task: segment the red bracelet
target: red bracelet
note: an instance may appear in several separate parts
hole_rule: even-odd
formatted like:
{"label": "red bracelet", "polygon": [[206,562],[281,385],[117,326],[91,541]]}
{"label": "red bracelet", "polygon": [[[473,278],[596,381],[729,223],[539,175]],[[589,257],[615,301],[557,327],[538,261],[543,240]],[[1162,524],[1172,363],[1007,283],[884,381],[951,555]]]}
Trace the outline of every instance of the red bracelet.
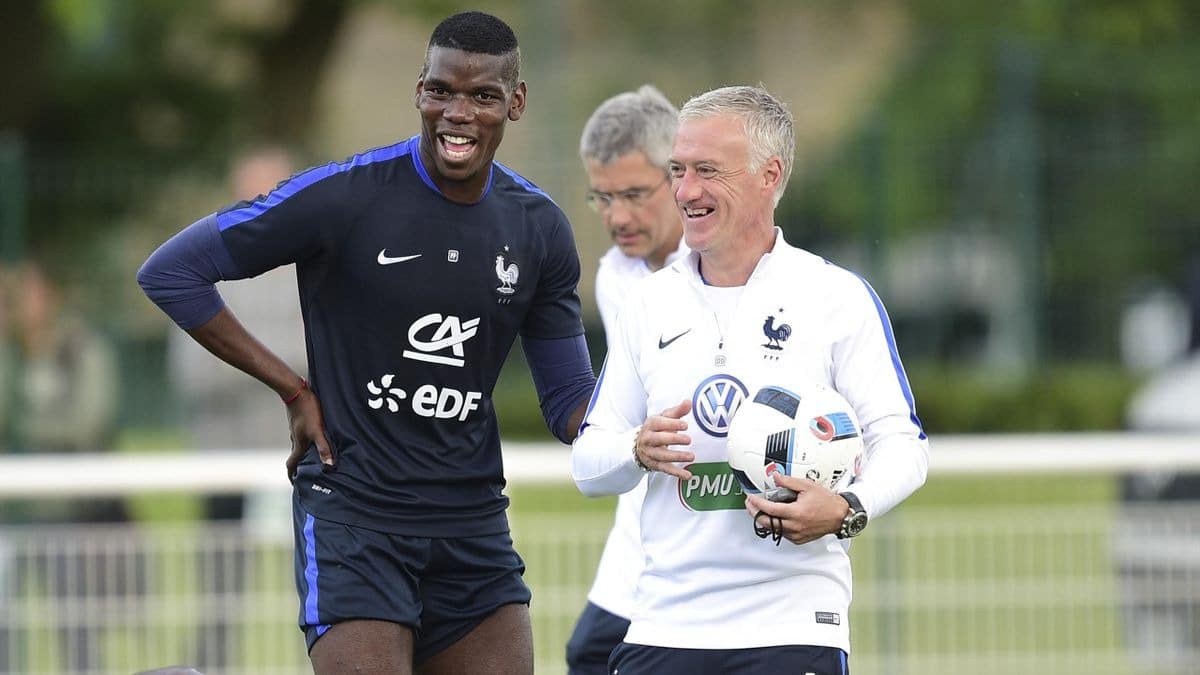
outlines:
{"label": "red bracelet", "polygon": [[309,385],[306,379],[302,377],[300,386],[296,392],[283,400],[285,406],[289,405],[298,399],[304,390],[308,389]]}

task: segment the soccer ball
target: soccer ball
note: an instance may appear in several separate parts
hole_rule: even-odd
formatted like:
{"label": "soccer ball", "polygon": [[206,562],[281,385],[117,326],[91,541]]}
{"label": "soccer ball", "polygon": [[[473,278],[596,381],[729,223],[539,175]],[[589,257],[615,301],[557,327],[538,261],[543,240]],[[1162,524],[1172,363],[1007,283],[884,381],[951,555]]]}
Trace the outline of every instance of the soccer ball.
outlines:
{"label": "soccer ball", "polygon": [[851,405],[833,389],[814,383],[798,389],[764,386],[738,408],[730,424],[727,439],[728,460],[732,471],[747,494],[760,494],[773,501],[793,501],[796,496],[792,490],[776,485],[774,477],[777,473],[809,479],[831,490],[855,474],[863,451],[861,428]]}

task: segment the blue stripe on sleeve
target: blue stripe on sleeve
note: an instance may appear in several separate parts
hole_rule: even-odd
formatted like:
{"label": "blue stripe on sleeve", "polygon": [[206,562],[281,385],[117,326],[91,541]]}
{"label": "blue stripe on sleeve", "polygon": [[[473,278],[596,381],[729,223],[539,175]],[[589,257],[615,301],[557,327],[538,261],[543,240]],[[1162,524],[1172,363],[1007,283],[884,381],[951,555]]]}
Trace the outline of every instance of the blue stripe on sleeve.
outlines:
{"label": "blue stripe on sleeve", "polygon": [[504,173],[510,177],[523,188],[530,192],[541,196],[554,203],[554,200],[545,192],[540,188],[510,168],[498,162],[493,162],[494,166],[498,168]]}
{"label": "blue stripe on sleeve", "polygon": [[856,275],[866,288],[876,307],[882,326],[888,346],[893,367],[904,396],[909,406],[911,422],[918,428],[920,440],[926,439],[926,435],[915,410],[915,401],[898,353],[892,328],[887,312],[880,299],[869,283],[860,276]]}
{"label": "blue stripe on sleeve", "polygon": [[403,142],[371,150],[355,155],[343,162],[314,167],[295,175],[280,185],[263,199],[256,200],[244,206],[226,211],[218,214],[217,220],[220,231],[257,218],[282,203],[302,190],[328,177],[359,167],[390,160],[414,153],[418,137],[415,136]]}

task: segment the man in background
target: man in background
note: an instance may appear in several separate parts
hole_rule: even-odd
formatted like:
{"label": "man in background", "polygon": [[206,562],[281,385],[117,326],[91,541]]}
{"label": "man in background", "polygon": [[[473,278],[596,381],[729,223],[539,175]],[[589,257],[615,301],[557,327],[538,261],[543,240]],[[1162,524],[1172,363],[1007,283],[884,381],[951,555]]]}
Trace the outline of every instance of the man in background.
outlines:
{"label": "man in background", "polygon": [[[286,448],[290,443],[283,421],[287,417],[272,395],[232,368],[214,367],[211,354],[181,330],[168,333],[168,362],[170,379],[183,410],[189,445],[197,449]],[[303,370],[305,362],[304,328],[299,308],[295,265],[285,265],[264,273],[251,280],[230,281],[221,286],[221,295],[247,329],[294,369]],[[279,146],[263,145],[243,152],[232,161],[228,181],[231,201],[251,201],[269,193],[297,169],[289,151]],[[221,498],[210,500],[207,510],[209,518],[234,519],[242,517],[241,498]]]}
{"label": "man in background", "polygon": [[[634,92],[625,92],[609,98],[596,109],[584,127],[579,150],[589,180],[588,202],[615,243],[600,260],[595,286],[597,306],[604,326],[607,345],[615,344],[618,306],[635,283],[687,253],[682,243],[683,225],[669,186],[667,163],[678,120],[678,111],[655,86],[644,85]],[[646,488],[643,480],[635,489],[619,496],[614,525],[610,531],[585,608],[566,647],[570,675],[606,675],[609,653],[621,642],[629,625],[637,579],[643,563],[638,521]]]}
{"label": "man in background", "polygon": [[[120,382],[115,349],[110,340],[78,311],[64,301],[62,284],[39,262],[31,259],[22,263],[17,271],[13,299],[15,340],[22,366],[17,399],[11,406],[12,422],[16,427],[19,444],[27,451],[58,453],[110,451],[116,434]],[[96,506],[92,503],[89,514],[81,512],[76,515],[99,519]]]}
{"label": "man in background", "polygon": [[[15,453],[100,453],[112,451],[118,424],[120,383],[117,353],[110,339],[71,301],[62,273],[53,267],[53,256],[38,256],[18,263],[14,269],[0,270],[0,323],[9,333],[0,337],[0,387],[3,398],[0,414],[0,433],[5,439],[4,450]],[[82,588],[100,601],[145,592],[145,581],[133,574],[137,562],[130,552],[118,549],[83,551],[54,546],[32,550],[26,555],[9,558],[5,541],[0,540],[0,589],[7,575],[18,581],[14,590],[23,585],[41,588],[57,603],[78,602]],[[124,497],[28,499],[0,501],[0,524],[82,526],[88,523],[120,523],[129,520],[129,508]],[[65,668],[82,671],[95,669],[101,664],[103,642],[79,622],[62,622],[51,641]],[[0,626],[0,670],[18,672],[27,669],[20,631]]]}
{"label": "man in background", "polygon": [[[214,366],[212,354],[183,331],[168,332],[168,375],[182,412],[181,418],[188,435],[186,443],[195,450],[282,449],[289,447],[285,412],[271,393],[236,369]],[[253,279],[223,282],[220,295],[247,329],[296,371],[303,371],[306,359],[303,323],[300,312],[295,265],[288,264],[268,271]],[[237,607],[227,606],[245,587],[246,557],[240,549],[219,549],[201,556],[197,564],[199,579],[205,593],[220,599],[221,606],[203,621],[197,644],[197,661],[209,668],[222,668],[242,647],[241,623],[227,618],[237,615]],[[297,169],[290,153],[279,145],[260,145],[241,152],[231,163],[228,179],[229,199],[250,202],[268,194]],[[238,521],[248,516],[251,527],[266,520],[265,513],[286,518],[286,504],[274,504],[276,492],[266,491],[260,494],[211,495],[203,499],[204,516],[211,521]]]}

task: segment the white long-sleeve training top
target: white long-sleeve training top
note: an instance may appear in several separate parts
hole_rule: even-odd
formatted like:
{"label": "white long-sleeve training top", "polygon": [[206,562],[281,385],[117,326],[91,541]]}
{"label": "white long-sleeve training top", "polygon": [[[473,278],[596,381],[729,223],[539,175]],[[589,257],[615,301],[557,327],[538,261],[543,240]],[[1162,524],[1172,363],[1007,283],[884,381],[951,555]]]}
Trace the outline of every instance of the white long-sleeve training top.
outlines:
{"label": "white long-sleeve training top", "polygon": [[[621,494],[648,480],[640,521],[645,568],[639,579],[627,642],[681,648],[733,649],[792,644],[825,645],[849,651],[848,613],[852,584],[847,544],[831,535],[801,546],[758,538],[726,459],[725,434],[738,405],[764,385],[796,387],[795,383],[814,380],[838,390],[853,406],[863,428],[865,451],[862,469],[852,485],[872,520],[891,509],[925,482],[929,451],[883,305],[867,283],[854,274],[786,243],[778,229],[774,248],[763,256],[744,288],[707,287],[699,272],[696,252],[638,283],[621,306],[617,330],[572,455],[574,480],[585,495]],[[694,477],[686,483],[664,473],[645,474],[632,462],[633,429],[647,418],[686,399],[694,404],[685,419],[696,460],[688,466]]]}

